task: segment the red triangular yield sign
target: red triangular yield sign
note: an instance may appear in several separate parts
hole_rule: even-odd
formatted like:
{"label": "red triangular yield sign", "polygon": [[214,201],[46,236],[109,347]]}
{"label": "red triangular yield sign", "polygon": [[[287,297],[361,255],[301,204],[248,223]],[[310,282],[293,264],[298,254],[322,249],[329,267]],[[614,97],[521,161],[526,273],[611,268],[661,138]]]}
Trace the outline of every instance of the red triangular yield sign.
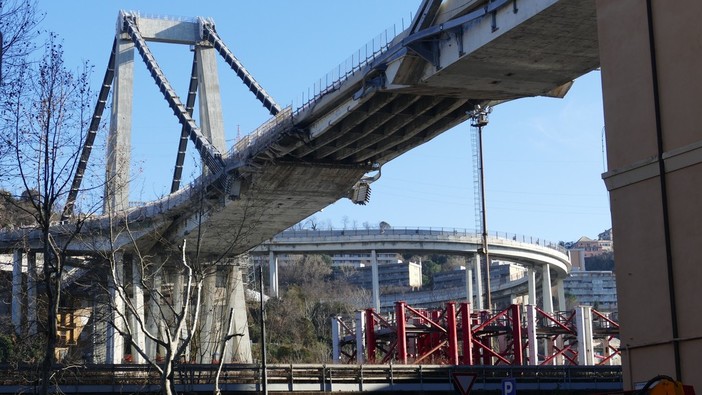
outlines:
{"label": "red triangular yield sign", "polygon": [[454,386],[458,392],[462,395],[468,395],[470,392],[477,375],[475,373],[461,372],[452,372],[452,379]]}

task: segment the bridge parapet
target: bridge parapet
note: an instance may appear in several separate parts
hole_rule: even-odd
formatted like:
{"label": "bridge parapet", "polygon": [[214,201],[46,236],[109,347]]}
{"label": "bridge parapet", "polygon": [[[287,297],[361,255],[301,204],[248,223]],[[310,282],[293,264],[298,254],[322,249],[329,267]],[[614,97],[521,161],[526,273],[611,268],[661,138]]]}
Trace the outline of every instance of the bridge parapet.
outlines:
{"label": "bridge parapet", "polygon": [[[306,229],[298,230],[287,230],[276,235],[273,240],[280,242],[293,241],[293,239],[313,239],[321,241],[335,241],[341,238],[351,240],[355,238],[374,238],[380,240],[401,237],[405,239],[417,239],[466,240],[481,239],[482,234],[474,230],[458,228],[430,227],[426,228],[416,227],[395,227],[389,228],[341,229],[317,230]],[[487,236],[489,241],[502,245],[520,245],[529,244],[535,247],[542,247],[547,250],[554,250],[562,254],[567,254],[567,250],[562,246],[556,243],[528,236],[505,232],[495,232]]]}

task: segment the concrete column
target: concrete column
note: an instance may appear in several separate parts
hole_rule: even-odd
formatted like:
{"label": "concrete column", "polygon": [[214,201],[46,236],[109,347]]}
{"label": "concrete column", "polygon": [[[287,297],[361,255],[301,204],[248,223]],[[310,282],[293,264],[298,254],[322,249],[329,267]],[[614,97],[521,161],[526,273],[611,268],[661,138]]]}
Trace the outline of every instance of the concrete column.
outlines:
{"label": "concrete column", "polygon": [[23,255],[22,250],[15,250],[13,256],[12,286],[11,319],[16,335],[22,335],[22,303],[24,299],[24,294],[22,288]]}
{"label": "concrete column", "polygon": [[334,364],[341,364],[341,356],[340,349],[339,345],[341,336],[341,325],[340,321],[341,317],[336,316],[330,318],[331,322],[332,334],[332,360]]}
{"label": "concrete column", "polygon": [[576,306],[576,325],[578,344],[578,365],[595,365],[593,340],[592,319],[591,306]]}
{"label": "concrete column", "polygon": [[231,266],[229,272],[228,285],[229,303],[228,301],[229,308],[233,309],[233,321],[231,330],[233,334],[242,334],[242,336],[237,336],[228,342],[225,351],[225,362],[252,363],[253,359],[251,351],[251,342],[248,327],[244,285],[241,267]]}
{"label": "concrete column", "polygon": [[536,334],[537,322],[537,316],[536,309],[534,304],[526,304],[527,318],[527,333],[528,347],[529,365],[535,366],[539,364],[538,355],[538,343]]}
{"label": "concrete column", "polygon": [[279,293],[278,270],[278,262],[276,254],[272,250],[269,253],[269,291],[270,297],[279,298]]}
{"label": "concrete column", "polygon": [[554,311],[553,306],[553,300],[551,279],[550,272],[550,268],[548,264],[544,264],[542,271],[542,280],[543,302],[543,310],[552,315]]}
{"label": "concrete column", "polygon": [[380,313],[380,296],[379,285],[378,262],[376,252],[377,251],[373,250],[371,252],[372,280],[372,292],[373,306],[376,312]]}
{"label": "concrete column", "polygon": [[[157,264],[157,268],[152,272],[153,280],[152,289],[150,293],[150,296],[146,313],[146,327],[148,332],[153,336],[160,338],[160,329],[161,313],[160,309],[161,301],[159,294],[162,284],[162,277],[161,266]],[[146,354],[153,360],[155,360],[158,353],[157,344],[153,339],[147,337],[146,342]]]}
{"label": "concrete column", "polygon": [[199,93],[198,98],[199,104],[200,126],[203,134],[222,154],[227,150],[224,133],[223,111],[221,102],[220,89],[218,77],[217,56],[215,49],[210,47],[196,46],[198,87]]}
{"label": "concrete column", "polygon": [[355,326],[356,344],[356,358],[357,364],[363,364],[365,361],[364,355],[365,351],[365,338],[364,334],[365,328],[365,312],[362,310],[356,312]]}
{"label": "concrete column", "polygon": [[126,326],[125,315],[125,302],[117,293],[116,287],[123,285],[123,253],[114,253],[114,262],[113,262],[115,274],[114,279],[111,277],[108,282],[109,284],[109,294],[111,306],[110,322],[107,326],[106,347],[106,364],[119,364],[123,362],[124,354],[124,340],[120,332],[124,332]]}
{"label": "concrete column", "polygon": [[474,301],[473,296],[474,296],[473,283],[473,270],[471,266],[470,262],[467,262],[466,267],[466,302],[473,306]]}
{"label": "concrete column", "polygon": [[535,272],[534,268],[531,266],[527,268],[528,288],[528,304],[535,306],[537,301],[536,294],[536,279]]}
{"label": "concrete column", "polygon": [[475,280],[476,290],[476,310],[481,312],[484,308],[483,301],[482,293],[483,295],[482,284],[481,259],[479,254],[476,253],[474,256],[474,266],[475,274],[476,282]]}
{"label": "concrete column", "polygon": [[567,310],[565,293],[564,286],[564,280],[559,278],[556,282],[557,291],[558,299],[558,310],[561,311],[565,311]]}
{"label": "concrete column", "polygon": [[[199,362],[208,364],[212,361],[214,353],[218,351],[217,342],[218,338],[215,333],[215,328],[214,321],[216,313],[215,309],[216,289],[216,270],[211,270],[206,276],[203,282],[202,293],[202,307],[199,337],[200,353],[196,358],[199,358]],[[226,321],[226,317],[217,317],[217,320]]]}
{"label": "concrete column", "polygon": [[132,304],[136,311],[130,315],[130,326],[132,334],[132,341],[135,343],[132,347],[132,359],[135,364],[139,364],[144,362],[143,358],[138,351],[138,349],[145,351],[145,336],[144,332],[141,328],[141,324],[145,324],[144,297],[144,289],[142,281],[142,268],[141,263],[136,259],[132,258]]}
{"label": "concrete column", "polygon": [[134,45],[130,40],[125,40],[118,37],[117,50],[115,59],[114,80],[112,91],[112,106],[111,121],[108,138],[107,153],[106,187],[103,212],[109,213],[127,209],[129,201],[129,178],[131,141],[133,85]]}
{"label": "concrete column", "polygon": [[27,296],[28,300],[27,305],[28,333],[30,336],[38,334],[37,333],[37,275],[36,252],[29,252],[27,255]]}
{"label": "concrete column", "polygon": [[[173,296],[172,296],[175,314],[180,315],[185,314],[186,318],[185,319],[189,321],[189,317],[187,317],[187,312],[183,312],[184,300],[184,276],[181,270],[175,270],[173,273]],[[174,334],[182,340],[187,337],[187,330],[184,326],[180,334]],[[184,357],[186,361],[190,361],[190,347],[186,347],[183,357]]]}

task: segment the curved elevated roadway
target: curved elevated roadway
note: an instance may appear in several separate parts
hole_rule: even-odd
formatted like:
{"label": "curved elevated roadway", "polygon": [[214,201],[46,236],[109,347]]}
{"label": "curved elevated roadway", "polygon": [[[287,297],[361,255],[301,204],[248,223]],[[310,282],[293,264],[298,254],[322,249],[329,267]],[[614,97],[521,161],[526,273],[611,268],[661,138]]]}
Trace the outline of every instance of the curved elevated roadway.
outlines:
{"label": "curved elevated roadway", "polygon": [[[275,258],[275,254],[293,254],[361,252],[404,252],[425,254],[432,253],[474,256],[482,245],[482,235],[464,229],[428,228],[391,228],[385,229],[335,230],[287,230],[253,249],[250,253],[270,256],[271,281],[273,294],[277,294],[277,264]],[[542,274],[540,279],[558,283],[569,275],[571,266],[567,251],[558,245],[522,236],[505,234],[503,238],[496,234],[488,237],[490,256],[495,259],[517,263]],[[493,291],[507,296],[519,292],[527,293],[536,291],[535,276],[530,279],[526,278],[504,284],[495,284]],[[460,297],[454,292],[440,291],[436,294],[420,296],[418,292],[413,294],[412,305],[434,304],[443,301],[465,298],[466,290],[462,288]],[[374,295],[381,308],[388,308],[394,306],[394,301]],[[534,281],[533,287],[529,291],[528,281]],[[550,295],[550,286],[544,290]],[[373,292],[378,292],[376,283]],[[548,276],[543,275],[548,270]]]}

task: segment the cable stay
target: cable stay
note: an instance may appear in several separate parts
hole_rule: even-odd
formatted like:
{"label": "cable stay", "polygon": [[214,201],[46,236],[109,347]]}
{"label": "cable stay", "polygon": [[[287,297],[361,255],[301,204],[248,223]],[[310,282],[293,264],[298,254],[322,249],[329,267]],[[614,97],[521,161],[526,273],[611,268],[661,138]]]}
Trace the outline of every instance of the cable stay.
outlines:
{"label": "cable stay", "polygon": [[84,142],[76,171],[61,217],[61,221],[67,220],[73,213],[75,201],[82,182],[87,165],[93,146],[97,132],[101,122],[106,103],[114,78],[115,60],[117,44],[117,38],[113,42],[111,53],[101,87],[90,125]]}
{"label": "cable stay", "polygon": [[[181,133],[176,161],[171,188],[171,193],[175,192],[179,189],[182,175],[184,160],[186,152],[189,133],[187,128],[183,125]],[[197,54],[194,52],[193,59],[193,63],[186,102],[186,110],[191,118],[192,116],[198,87],[197,64]]]}
{"label": "cable stay", "polygon": [[199,20],[203,28],[203,38],[211,43],[224,59],[225,61],[236,73],[242,81],[263,105],[268,110],[270,114],[274,116],[279,113],[282,109],[257,81],[253,77],[226,46],[216,32],[212,24],[201,19]]}

